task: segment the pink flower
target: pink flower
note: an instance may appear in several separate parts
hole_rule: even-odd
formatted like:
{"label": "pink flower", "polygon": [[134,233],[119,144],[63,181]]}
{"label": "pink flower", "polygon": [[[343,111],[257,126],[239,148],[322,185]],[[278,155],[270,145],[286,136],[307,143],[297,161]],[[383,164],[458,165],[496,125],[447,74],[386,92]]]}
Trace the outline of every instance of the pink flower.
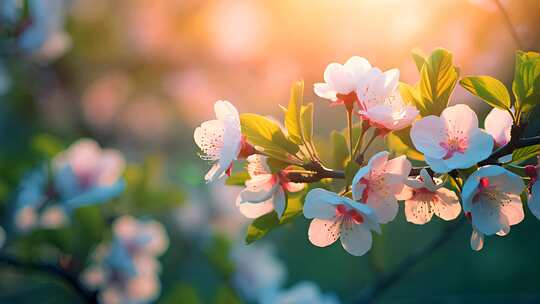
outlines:
{"label": "pink flower", "polygon": [[383,151],[376,154],[371,158],[366,166],[359,169],[352,182],[352,189],[353,199],[362,203],[366,204],[374,210],[377,216],[379,223],[387,223],[391,221],[396,217],[399,208],[396,196],[401,193],[406,179],[411,171],[411,164],[404,155],[388,160],[389,152]]}
{"label": "pink flower", "polygon": [[412,141],[417,150],[424,154],[426,162],[436,172],[441,173],[445,173],[455,169],[466,169],[489,157],[493,148],[493,140],[490,135],[478,127],[478,120],[474,111],[467,105],[459,104],[445,109],[440,117],[429,115],[414,123],[410,133]]}
{"label": "pink flower", "polygon": [[248,218],[257,218],[263,215],[271,212],[275,210],[280,219],[285,211],[286,203],[286,196],[285,191],[292,192],[296,192],[300,191],[304,188],[304,184],[289,182],[284,172],[273,174],[268,166],[267,161],[268,157],[260,154],[254,154],[247,157],[248,164],[247,169],[250,179],[245,182],[246,188],[239,195],[236,203],[241,213]]}
{"label": "pink flower", "polygon": [[371,230],[380,233],[380,229],[375,212],[369,206],[354,201],[346,197],[342,197],[337,194],[320,188],[317,188],[310,191],[306,197],[303,212],[305,217],[312,220],[309,228],[308,235],[310,242],[316,246],[323,247],[331,245],[339,238],[344,249],[351,254],[359,257],[369,251],[372,245],[372,239]]}
{"label": "pink flower", "polygon": [[447,221],[455,219],[461,211],[461,207],[458,196],[452,191],[443,187],[443,180],[436,178],[432,178],[426,170],[422,169],[419,176],[413,179],[409,179],[405,181],[405,186],[398,199],[405,200],[405,213],[407,221],[412,223],[421,225],[429,222],[434,214],[442,219]]}
{"label": "pink flower", "polygon": [[399,70],[395,69],[383,72],[377,68],[374,68],[370,71],[370,75],[357,87],[356,92],[360,109],[358,113],[362,119],[370,123],[373,127],[387,131],[400,130],[410,125],[418,115],[419,111],[413,106],[405,104],[397,88],[399,80]]}
{"label": "pink flower", "polygon": [[329,99],[335,105],[344,104],[352,107],[357,98],[356,97],[356,90],[359,84],[369,78],[372,70],[371,64],[366,59],[361,57],[353,56],[344,65],[337,63],[332,63],[327,66],[324,73],[324,79],[325,83],[318,83],[314,84],[314,90],[315,94],[322,98]]}
{"label": "pink flower", "polygon": [[490,112],[486,117],[484,123],[486,132],[490,134],[493,138],[496,146],[500,147],[506,145],[510,140],[511,134],[511,130],[513,123],[513,119],[508,111],[496,108],[493,108]]}
{"label": "pink flower", "polygon": [[[529,189],[528,205],[530,210],[536,218],[540,219],[540,184],[539,180],[540,172],[540,165],[534,166],[530,165],[525,167],[526,173],[531,179],[529,185]],[[539,162],[540,160],[540,156],[538,156]]]}
{"label": "pink flower", "polygon": [[223,177],[230,168],[239,155],[242,144],[242,137],[240,127],[240,121],[238,111],[230,102],[221,100],[216,102],[214,106],[215,114],[217,119],[204,122],[201,126],[196,128],[194,132],[194,140],[202,152],[201,158],[213,162],[213,165],[205,177],[206,182],[212,182]]}
{"label": "pink flower", "polygon": [[524,214],[520,196],[525,186],[521,178],[517,175],[499,166],[490,165],[482,167],[469,176],[463,187],[462,195],[464,211],[471,217],[473,228],[483,235],[504,235],[508,234],[510,230],[510,226],[520,223],[524,218]]}

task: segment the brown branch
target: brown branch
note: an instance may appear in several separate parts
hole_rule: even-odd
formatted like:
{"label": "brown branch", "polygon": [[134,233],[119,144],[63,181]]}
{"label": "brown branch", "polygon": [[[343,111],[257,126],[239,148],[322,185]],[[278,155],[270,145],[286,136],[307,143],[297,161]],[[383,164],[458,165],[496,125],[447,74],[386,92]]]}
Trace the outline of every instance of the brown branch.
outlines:
{"label": "brown branch", "polygon": [[78,279],[76,276],[57,265],[43,262],[31,262],[21,261],[12,256],[1,254],[0,257],[0,264],[4,264],[4,265],[19,269],[40,272],[50,274],[59,278],[66,283],[84,299],[86,303],[97,304],[97,292],[88,290]]}

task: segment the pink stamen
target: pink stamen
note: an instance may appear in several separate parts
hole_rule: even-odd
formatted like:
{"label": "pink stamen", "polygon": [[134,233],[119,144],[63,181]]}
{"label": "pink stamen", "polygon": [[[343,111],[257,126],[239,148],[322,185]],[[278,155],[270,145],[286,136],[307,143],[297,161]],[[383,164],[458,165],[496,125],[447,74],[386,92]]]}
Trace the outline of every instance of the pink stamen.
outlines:
{"label": "pink stamen", "polygon": [[485,189],[488,189],[490,185],[490,182],[488,178],[486,177],[482,177],[479,181],[479,189],[478,191],[473,198],[472,202],[475,203],[479,200],[482,193],[483,192],[487,190]]}
{"label": "pink stamen", "polygon": [[446,160],[452,157],[457,153],[462,153],[462,154],[466,151],[468,146],[468,142],[466,138],[461,138],[456,137],[452,138],[449,138],[447,142],[443,142],[439,143],[440,146],[447,151],[446,155],[442,159]]}

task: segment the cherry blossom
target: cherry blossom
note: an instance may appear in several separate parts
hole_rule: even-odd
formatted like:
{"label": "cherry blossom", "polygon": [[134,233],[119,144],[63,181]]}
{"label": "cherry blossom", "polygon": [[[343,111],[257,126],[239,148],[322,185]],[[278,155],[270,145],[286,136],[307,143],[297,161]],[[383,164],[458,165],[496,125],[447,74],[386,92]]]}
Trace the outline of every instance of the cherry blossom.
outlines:
{"label": "cherry blossom", "polygon": [[473,227],[478,231],[476,234],[490,235],[497,234],[502,236],[508,234],[510,230],[510,226],[520,223],[524,218],[524,214],[520,196],[525,187],[521,178],[517,175],[499,166],[489,165],[481,168],[471,174],[465,183],[462,190],[463,208],[466,213],[471,219]]}
{"label": "cherry blossom", "polygon": [[82,279],[88,287],[99,290],[99,298],[102,303],[112,304],[121,303],[150,303],[156,299],[160,291],[160,284],[158,276],[161,269],[159,263],[156,258],[164,252],[168,246],[168,238],[162,225],[154,221],[139,221],[130,216],[124,216],[117,219],[113,224],[113,241],[109,244],[102,244],[96,248],[92,258],[93,262],[82,274]]}
{"label": "cherry blossom", "polygon": [[353,56],[344,65],[337,63],[332,63],[327,66],[324,72],[324,79],[325,83],[318,83],[314,84],[314,90],[315,94],[322,98],[329,99],[333,105],[343,104],[352,109],[352,107],[357,100],[356,91],[359,84],[371,78],[371,74],[373,69],[368,60],[362,57]]}
{"label": "cherry blossom", "polygon": [[285,265],[275,254],[275,248],[269,245],[260,245],[256,244],[252,245],[238,244],[232,248],[230,255],[231,259],[235,266],[235,271],[232,277],[232,281],[235,287],[244,298],[249,301],[260,302],[264,299],[276,293],[285,281],[287,272]]}
{"label": "cherry blossom", "polygon": [[[540,175],[540,165],[534,166],[530,165],[525,168],[527,174],[530,178],[529,187],[528,205],[531,212],[536,218],[540,219],[540,183],[538,179]],[[540,156],[538,156],[539,162],[540,160]]]}
{"label": "cherry blossom", "polygon": [[415,106],[406,104],[402,99],[397,87],[399,80],[399,70],[395,69],[383,72],[377,68],[373,68],[370,72],[368,77],[357,87],[356,94],[360,110],[358,112],[361,118],[372,126],[384,132],[402,129],[410,125],[415,120],[419,113]]}
{"label": "cherry blossom", "polygon": [[452,191],[443,187],[443,181],[438,178],[432,178],[429,174],[426,169],[422,169],[419,176],[413,179],[409,179],[405,181],[405,187],[397,199],[405,200],[405,213],[407,221],[412,223],[421,225],[429,222],[434,214],[444,220],[448,221],[456,218],[461,211],[461,207],[458,196]]}
{"label": "cherry blossom", "polygon": [[310,242],[316,246],[323,247],[331,245],[339,238],[344,249],[351,254],[359,257],[369,251],[372,245],[372,239],[371,230],[380,233],[380,229],[375,212],[371,207],[329,191],[319,188],[310,191],[306,197],[303,212],[305,217],[312,220],[309,228],[308,235]]}
{"label": "cherry blossom", "polygon": [[511,128],[513,124],[513,119],[511,115],[508,111],[496,108],[493,108],[486,117],[484,123],[485,131],[490,134],[493,138],[495,142],[495,146],[499,146],[498,147],[506,145],[510,141],[511,133]]}
{"label": "cherry blossom", "polygon": [[214,108],[216,119],[204,122],[201,126],[196,128],[194,132],[194,140],[202,152],[201,158],[213,162],[213,165],[205,177],[206,182],[213,182],[223,177],[226,173],[232,167],[233,161],[237,159],[242,146],[242,136],[240,128],[240,123],[239,114],[235,107],[230,102],[220,100],[215,103]]}
{"label": "cherry blossom", "polygon": [[404,155],[398,157],[390,160],[388,159],[389,153],[386,151],[381,151],[373,156],[369,161],[367,165],[359,169],[352,181],[352,189],[353,199],[367,205],[372,208],[377,216],[379,223],[387,223],[391,221],[396,217],[399,208],[396,196],[402,192],[404,183],[410,172],[411,168],[411,164]]}
{"label": "cherry blossom", "polygon": [[286,206],[286,192],[296,192],[300,191],[304,188],[304,184],[300,183],[295,183],[288,181],[285,170],[275,174],[272,173],[267,163],[268,157],[260,154],[254,154],[247,158],[248,164],[247,169],[250,179],[245,182],[246,188],[239,195],[236,203],[241,213],[248,218],[257,218],[263,215],[272,212],[274,209],[280,219],[282,217]]}
{"label": "cherry blossom", "polygon": [[90,139],[80,139],[65,151],[56,156],[54,160],[54,188],[66,208],[72,209],[91,204],[106,202],[120,194],[124,190],[125,184],[121,176],[125,167],[125,161],[123,156],[119,151],[111,149],[101,149],[95,141]]}
{"label": "cherry blossom", "polygon": [[469,106],[463,104],[459,104],[445,109],[439,117],[433,115],[427,116],[414,123],[410,133],[412,141],[417,150],[423,153],[427,164],[431,166],[432,170],[439,173],[445,173],[455,169],[463,169],[468,168],[489,157],[493,149],[493,138],[487,133],[478,127],[478,120],[476,114]]}

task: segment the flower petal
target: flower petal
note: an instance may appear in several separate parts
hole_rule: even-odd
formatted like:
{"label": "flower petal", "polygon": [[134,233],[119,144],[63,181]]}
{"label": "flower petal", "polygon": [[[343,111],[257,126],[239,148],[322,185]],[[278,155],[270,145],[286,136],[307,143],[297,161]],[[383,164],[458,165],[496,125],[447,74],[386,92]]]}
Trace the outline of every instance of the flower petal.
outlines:
{"label": "flower petal", "polygon": [[513,121],[512,117],[508,111],[496,108],[493,108],[489,113],[485,119],[484,123],[485,129],[493,138],[498,146],[502,146],[510,141],[510,134]]}
{"label": "flower petal", "polygon": [[355,256],[361,256],[368,252],[371,248],[372,244],[372,236],[370,230],[361,225],[349,223],[348,225],[344,224],[341,225],[340,238],[343,248],[349,253]]}
{"label": "flower petal", "polygon": [[428,157],[439,159],[445,156],[447,152],[440,144],[446,137],[447,130],[444,122],[441,118],[431,115],[423,118],[415,122],[411,128],[410,135],[412,142],[416,149],[424,154]]}
{"label": "flower petal", "polygon": [[469,132],[478,128],[478,119],[476,114],[468,105],[462,104],[458,104],[447,108],[443,110],[440,117],[444,120],[448,130],[450,130],[454,133],[460,133],[465,135],[469,135]]}
{"label": "flower petal", "polygon": [[282,187],[278,187],[274,195],[273,200],[274,209],[278,215],[278,219],[281,219],[285,211],[286,205],[286,197],[284,191]]}
{"label": "flower petal", "polygon": [[531,195],[529,196],[528,205],[530,210],[537,219],[540,219],[540,182],[537,181],[532,185],[531,190]]}
{"label": "flower petal", "polygon": [[398,212],[399,208],[396,198],[394,196],[380,197],[377,195],[371,195],[371,192],[369,196],[368,195],[367,205],[374,209],[376,215],[379,223],[384,224],[394,220]]}
{"label": "flower petal", "polygon": [[456,218],[460,215],[461,210],[461,206],[459,202],[459,199],[455,192],[445,188],[441,188],[437,190],[436,194],[439,200],[434,206],[434,211],[437,216],[442,219],[446,221],[452,220]]}
{"label": "flower petal", "polygon": [[523,206],[520,196],[516,194],[512,194],[508,193],[507,195],[510,200],[509,202],[505,202],[501,207],[501,211],[506,217],[510,226],[515,225],[523,221],[524,217],[524,213]]}
{"label": "flower petal", "polygon": [[311,221],[308,232],[308,237],[311,243],[316,246],[321,247],[325,247],[330,245],[334,243],[340,236],[340,226],[341,224],[335,216],[328,219],[322,219],[316,218]]}
{"label": "flower petal", "polygon": [[315,83],[314,86],[314,91],[316,95],[322,98],[328,99],[332,101],[336,101],[337,99],[336,95],[336,91],[331,88],[327,83]]}
{"label": "flower petal", "polygon": [[335,206],[339,204],[343,203],[343,199],[337,194],[321,188],[317,188],[310,191],[306,196],[303,211],[305,218],[312,218],[329,219],[335,216]]}
{"label": "flower petal", "polygon": [[214,107],[215,114],[217,119],[219,120],[223,120],[233,118],[237,121],[239,122],[239,114],[236,108],[228,101],[223,100],[219,100],[215,102]]}
{"label": "flower petal", "polygon": [[473,228],[470,241],[471,248],[476,251],[480,251],[483,247],[484,241],[484,235],[480,232],[477,230]]}
{"label": "flower petal", "polygon": [[338,93],[343,94],[347,94],[354,91],[355,87],[353,82],[352,77],[345,69],[343,65],[336,63],[331,63],[326,67],[324,74],[324,79],[326,83]]}
{"label": "flower petal", "polygon": [[434,209],[431,206],[431,202],[421,201],[417,200],[413,197],[412,199],[405,201],[405,213],[407,221],[415,224],[422,225],[430,221],[434,213]]}
{"label": "flower petal", "polygon": [[274,207],[272,200],[268,200],[264,202],[260,203],[252,203],[246,202],[242,203],[239,196],[236,201],[236,205],[238,208],[241,214],[248,218],[253,219],[258,218],[273,211]]}

